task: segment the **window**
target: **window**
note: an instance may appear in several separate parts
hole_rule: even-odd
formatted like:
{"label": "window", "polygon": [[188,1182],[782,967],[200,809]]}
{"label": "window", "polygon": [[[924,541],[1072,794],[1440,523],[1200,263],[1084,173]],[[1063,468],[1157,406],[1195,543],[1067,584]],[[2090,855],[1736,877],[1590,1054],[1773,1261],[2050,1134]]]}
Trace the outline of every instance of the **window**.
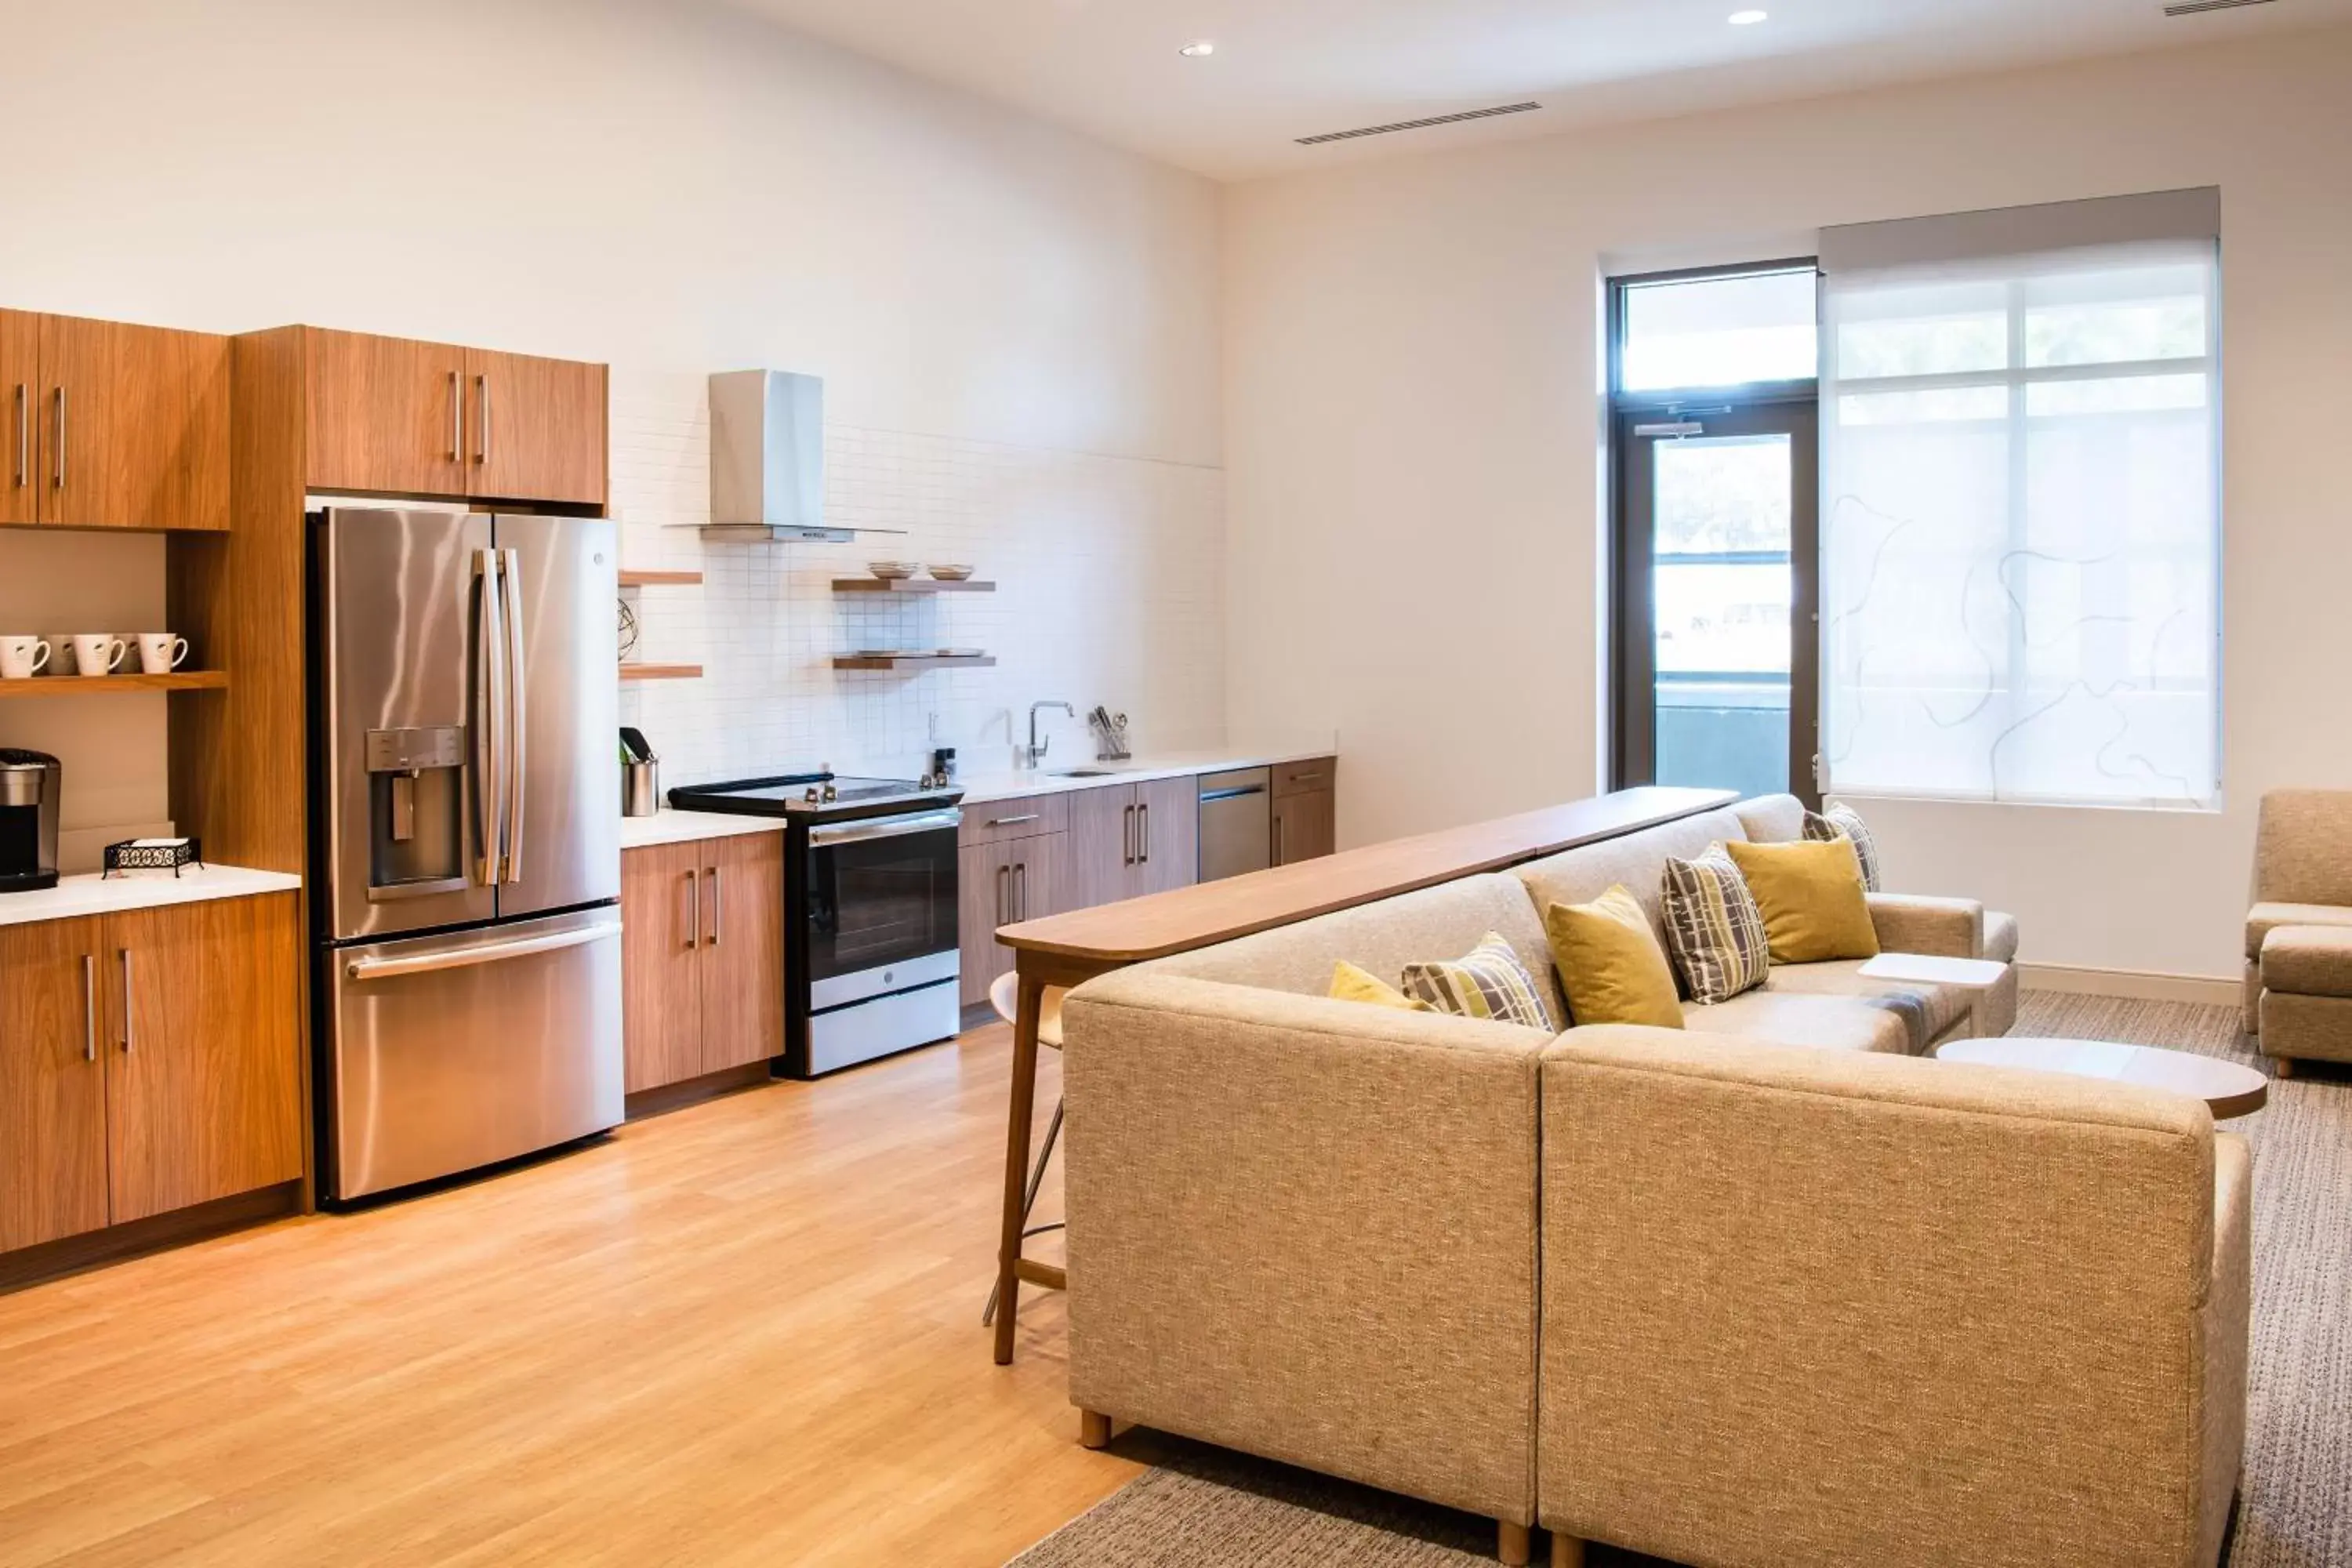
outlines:
{"label": "window", "polygon": [[2087,246],[1931,264],[1834,267],[1824,245],[1821,611],[1824,787],[1845,792],[2071,804],[2211,805],[2219,794],[2218,242],[2194,237]]}

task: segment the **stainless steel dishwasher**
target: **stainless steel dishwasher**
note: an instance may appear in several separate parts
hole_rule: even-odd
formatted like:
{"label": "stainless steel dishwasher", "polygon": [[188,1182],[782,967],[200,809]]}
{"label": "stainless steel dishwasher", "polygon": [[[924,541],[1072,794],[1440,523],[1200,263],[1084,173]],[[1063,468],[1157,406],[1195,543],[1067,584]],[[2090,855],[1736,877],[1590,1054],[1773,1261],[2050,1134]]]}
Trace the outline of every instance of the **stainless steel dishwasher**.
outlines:
{"label": "stainless steel dishwasher", "polygon": [[1266,868],[1270,863],[1270,768],[1256,767],[1201,775],[1198,782],[1199,880],[1207,881]]}

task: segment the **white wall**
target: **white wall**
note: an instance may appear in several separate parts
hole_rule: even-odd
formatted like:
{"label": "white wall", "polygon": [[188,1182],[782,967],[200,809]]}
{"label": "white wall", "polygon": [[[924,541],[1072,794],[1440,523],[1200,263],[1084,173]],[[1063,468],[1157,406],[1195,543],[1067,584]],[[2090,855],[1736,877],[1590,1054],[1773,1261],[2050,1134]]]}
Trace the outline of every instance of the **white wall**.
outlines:
{"label": "white wall", "polygon": [[[1031,453],[1053,474],[1192,475],[1184,507],[1126,505],[1120,480],[1055,482],[1054,516],[1105,545],[1023,603],[1024,614],[1050,622],[1123,587],[1084,563],[1198,548],[1219,595],[1217,209],[1212,184],[712,5],[638,0],[79,0],[8,8],[0,206],[0,304],[233,332],[297,321],[612,363],[617,407],[695,418],[694,383],[711,370],[768,365],[824,375],[830,420],[843,429]],[[1116,697],[1099,673],[1136,665],[1148,629],[1080,613],[1085,637],[1045,640],[1016,662],[1019,696]],[[956,544],[1000,576],[1027,565],[1038,522],[1034,488],[985,488],[967,494],[955,530],[915,545]],[[825,647],[841,626],[830,603],[717,596],[703,605],[665,590],[650,618],[709,614],[709,637],[723,649],[783,620]],[[1222,703],[1221,631],[1125,700],[1157,704],[1170,731],[1214,721]],[[730,557],[726,579],[823,578],[877,553],[849,545],[820,556],[764,547]],[[879,682],[826,690],[821,733],[865,733],[867,699],[904,711],[908,693]],[[657,481],[615,494],[632,521],[695,521]],[[808,696],[797,668],[732,687],[737,710]],[[727,705],[645,697],[642,717],[691,726]],[[952,723],[979,733],[992,687],[951,710]],[[692,755],[710,737],[680,731],[656,742]],[[161,797],[107,809],[161,814]]]}
{"label": "white wall", "polygon": [[2225,809],[2213,815],[1865,802],[1900,888],[1975,895],[2020,915],[2029,960],[2216,976],[2235,973],[2258,795],[2276,784],[2352,784],[2352,737],[2341,673],[2352,665],[2352,497],[2341,459],[2352,399],[2352,32],[2335,30],[2218,49],[2170,52],[1577,134],[1238,186],[1225,195],[1229,721],[1238,731],[1275,721],[1336,728],[1350,762],[1341,838],[1359,843],[1588,793],[1599,775],[1600,279],[1610,264],[1786,256],[1790,237],[1832,224],[2188,185],[2218,184],[2224,199]]}

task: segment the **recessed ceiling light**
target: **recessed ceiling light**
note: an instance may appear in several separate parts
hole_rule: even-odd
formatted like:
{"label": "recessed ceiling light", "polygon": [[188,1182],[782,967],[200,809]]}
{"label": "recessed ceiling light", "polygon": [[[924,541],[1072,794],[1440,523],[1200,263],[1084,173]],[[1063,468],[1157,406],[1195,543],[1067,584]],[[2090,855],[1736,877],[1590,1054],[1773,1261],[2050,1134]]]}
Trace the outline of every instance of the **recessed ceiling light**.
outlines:
{"label": "recessed ceiling light", "polygon": [[1204,58],[1213,55],[1215,48],[1213,42],[1209,40],[1199,40],[1181,47],[1179,51],[1183,57],[1196,58]]}
{"label": "recessed ceiling light", "polygon": [[1731,14],[1727,18],[1729,24],[1735,26],[1748,26],[1761,23],[1768,19],[1769,13],[1760,9],[1744,9]]}

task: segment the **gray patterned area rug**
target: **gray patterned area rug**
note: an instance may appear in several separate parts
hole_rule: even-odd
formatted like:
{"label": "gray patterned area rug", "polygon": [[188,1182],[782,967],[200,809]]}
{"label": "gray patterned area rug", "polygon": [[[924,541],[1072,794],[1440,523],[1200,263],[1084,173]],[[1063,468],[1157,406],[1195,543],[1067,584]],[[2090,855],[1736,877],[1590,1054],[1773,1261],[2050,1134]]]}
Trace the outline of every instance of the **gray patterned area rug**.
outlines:
{"label": "gray patterned area rug", "polygon": [[[2352,1564],[2352,1073],[2317,1066],[2273,1086],[2268,1109],[2231,1126],[2248,1137],[2254,1152],[2254,1289],[2248,1438],[2235,1531],[2224,1561],[2232,1568],[2326,1568]],[[1303,1568],[1346,1563],[1374,1568],[1464,1568],[1495,1561],[1492,1522],[1243,1456],[1139,1432],[1123,1435],[1118,1446],[1155,1468],[1013,1561],[1023,1568]],[[2232,1008],[2034,993],[2025,996],[2015,1033],[2164,1046],[2256,1063]],[[1653,1563],[1657,1560],[1595,1549],[1594,1568]]]}

